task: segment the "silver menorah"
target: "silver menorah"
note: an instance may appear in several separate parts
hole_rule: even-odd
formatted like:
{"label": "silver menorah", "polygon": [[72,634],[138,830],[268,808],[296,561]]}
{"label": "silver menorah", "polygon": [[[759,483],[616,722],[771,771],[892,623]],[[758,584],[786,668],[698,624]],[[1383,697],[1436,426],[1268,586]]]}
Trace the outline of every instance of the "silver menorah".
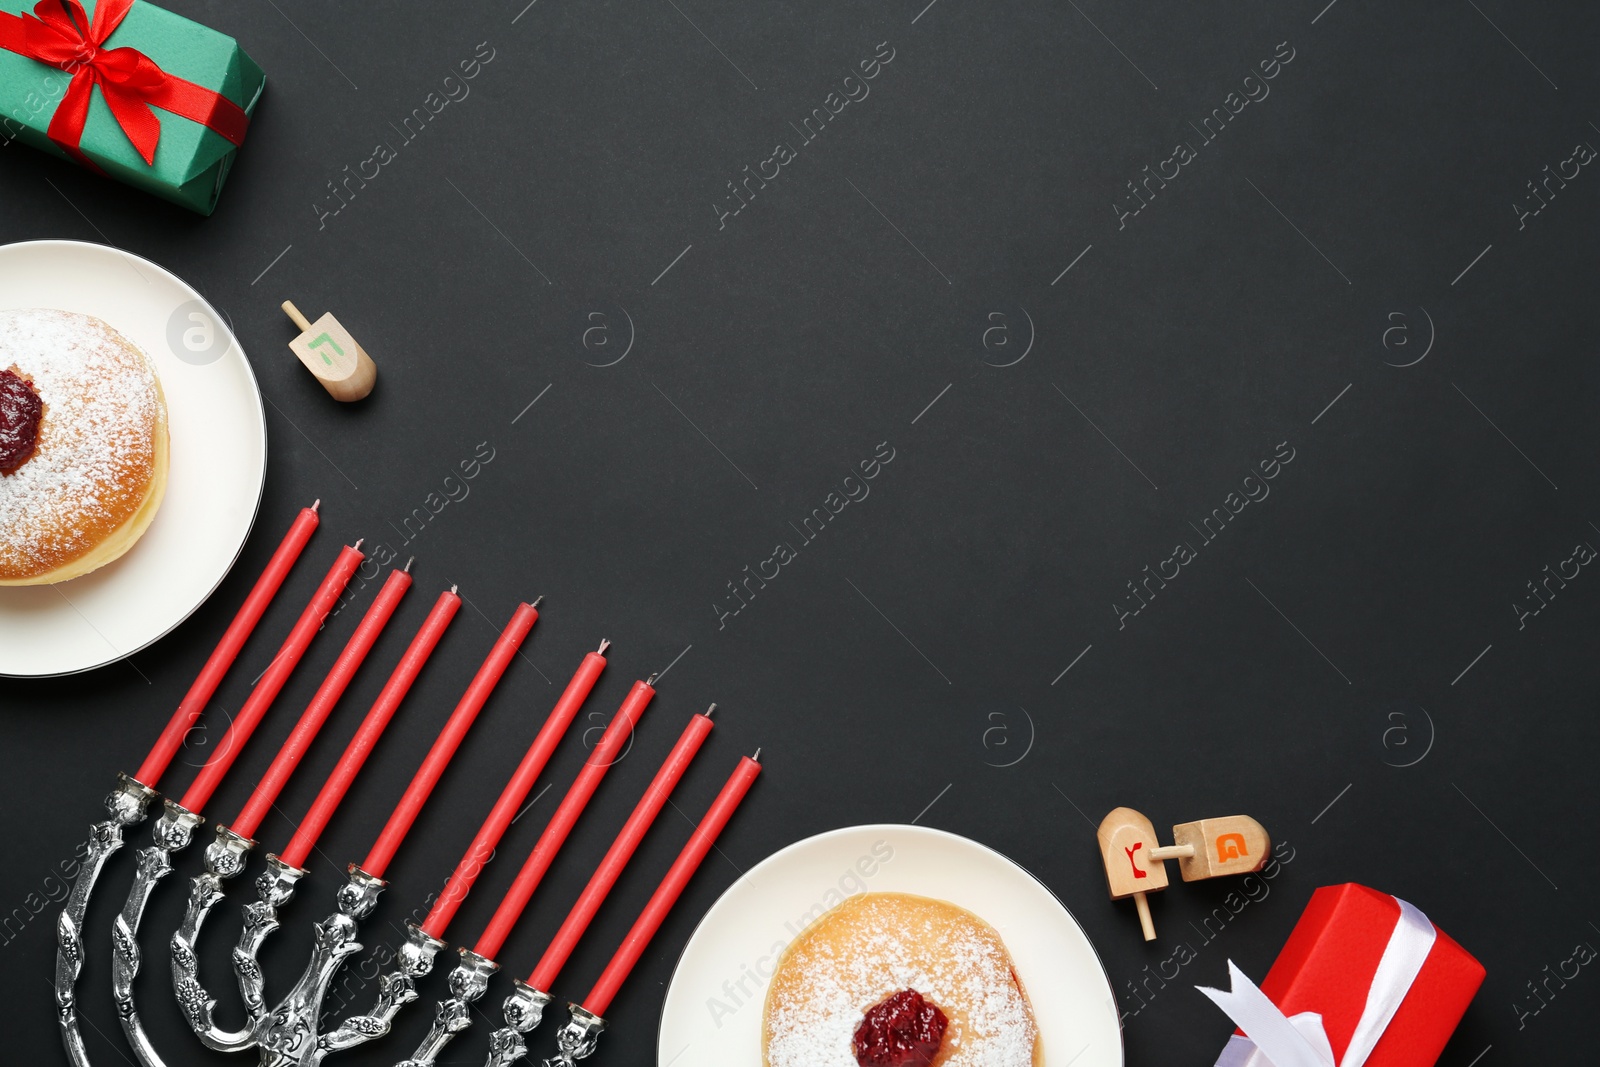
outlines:
{"label": "silver menorah", "polygon": [[[416,983],[430,973],[444,943],[410,923],[392,969],[379,977],[373,1006],[323,1031],[321,1025],[324,1001],[343,963],[364,948],[358,939],[359,924],[372,913],[387,883],[352,864],[335,897],[335,910],[314,926],[313,948],[298,981],[270,1008],[258,955],[307,872],[270,855],[255,882],[257,899],[243,906],[243,927],[232,953],[232,967],[247,1023],[237,1031],[224,1030],[214,1022],[215,997],[200,983],[198,946],[206,917],[226,896],[226,884],[244,871],[255,842],[220,826],[205,850],[203,871],[192,878],[184,916],[169,942],[174,997],[191,1028],[205,1047],[230,1053],[256,1050],[262,1067],[318,1067],[330,1054],[387,1036],[399,1011],[420,997]],[[124,846],[126,830],[142,822],[157,793],[123,774],[105,802],[109,817],[91,826],[82,862],[57,923],[56,1001],[64,1045],[73,1067],[92,1067],[80,1030],[76,985],[85,961],[83,919],[108,860]],[[188,846],[203,818],[167,799],[151,831],[151,843],[136,850],[134,879],[112,929],[112,991],[124,1035],[142,1067],[167,1067],[145,1030],[133,990],[143,957],[139,941],[143,918],[158,884],[174,870],[173,856]],[[495,964],[464,950],[425,1041],[402,1067],[431,1067],[443,1046],[469,1023],[468,1006],[485,994]],[[537,1026],[551,997],[520,982],[505,1004],[506,1027],[492,1034],[486,1067],[505,1067],[527,1055],[524,1035]],[[605,1021],[573,1004],[571,1021],[557,1036],[557,1051],[545,1067],[569,1067],[592,1053]]]}

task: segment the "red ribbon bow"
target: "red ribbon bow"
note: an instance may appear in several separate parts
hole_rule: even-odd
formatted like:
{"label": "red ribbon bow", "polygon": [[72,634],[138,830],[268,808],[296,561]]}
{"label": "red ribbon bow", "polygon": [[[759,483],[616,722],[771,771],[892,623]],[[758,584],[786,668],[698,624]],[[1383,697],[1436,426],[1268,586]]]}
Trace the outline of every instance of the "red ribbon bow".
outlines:
{"label": "red ribbon bow", "polygon": [[152,165],[161,134],[160,120],[150,109],[152,105],[205,125],[236,145],[242,143],[250,119],[241,108],[216,92],[166,73],[149,57],[132,47],[102,48],[105,41],[119,27],[135,0],[98,0],[92,21],[79,0],[39,0],[32,16],[0,13],[0,47],[67,72],[72,77],[46,132],[50,139],[85,167],[99,171],[80,148],[94,86],[98,85],[117,123],[147,165]]}

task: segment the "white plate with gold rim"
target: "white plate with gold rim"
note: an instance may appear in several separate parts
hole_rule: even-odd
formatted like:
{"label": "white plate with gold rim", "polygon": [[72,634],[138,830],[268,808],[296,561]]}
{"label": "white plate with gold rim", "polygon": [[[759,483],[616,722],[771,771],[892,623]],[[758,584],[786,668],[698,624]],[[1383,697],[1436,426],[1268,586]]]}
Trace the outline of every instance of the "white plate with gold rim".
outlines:
{"label": "white plate with gold rim", "polygon": [[1085,932],[1051,891],[1019,865],[995,850],[958,835],[920,826],[884,824],[844,828],[814,836],[780,850],[741,876],[707,912],[683,951],[666,994],[658,1043],[658,1067],[760,1067],[762,1018],[767,981],[780,953],[812,920],[850,895],[864,891],[909,893],[946,900],[972,912],[996,928],[1009,950],[1038,1022],[1044,1067],[1122,1067],[1124,1060],[1118,1016],[1108,976]]}
{"label": "white plate with gold rim", "polygon": [[99,244],[50,240],[0,245],[0,309],[51,308],[93,315],[107,322],[150,356],[160,378],[167,403],[171,446],[166,494],[150,527],[125,556],[83,577],[52,586],[0,587],[0,676],[43,677],[86,671],[128,657],[168,633],[204,602],[231,568],[251,529],[263,490],[266,462],[266,428],[261,396],[250,365],[224,318],[188,283],[146,259]]}

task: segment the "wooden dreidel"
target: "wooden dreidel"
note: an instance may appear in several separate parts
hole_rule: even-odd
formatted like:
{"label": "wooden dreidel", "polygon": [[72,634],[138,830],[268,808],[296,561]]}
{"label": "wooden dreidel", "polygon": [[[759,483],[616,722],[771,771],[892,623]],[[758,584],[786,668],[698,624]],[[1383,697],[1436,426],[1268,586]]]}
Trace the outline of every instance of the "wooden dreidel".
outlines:
{"label": "wooden dreidel", "polygon": [[1173,829],[1174,846],[1152,849],[1151,857],[1158,860],[1177,859],[1184,882],[1260,871],[1270,857],[1271,841],[1267,831],[1255,820],[1246,816],[1228,816],[1175,825]]}
{"label": "wooden dreidel", "polygon": [[1156,854],[1158,843],[1153,824],[1142,814],[1132,808],[1118,807],[1109,813],[1098,827],[1097,836],[1112,900],[1133,896],[1145,941],[1155,940],[1155,934],[1147,894],[1167,888],[1168,880],[1163,862]]}
{"label": "wooden dreidel", "polygon": [[316,377],[331,396],[343,403],[365,398],[375,386],[376,364],[331,313],[326,313],[314,323],[308,321],[291,301],[283,301],[282,308],[302,333],[288,344],[296,356]]}

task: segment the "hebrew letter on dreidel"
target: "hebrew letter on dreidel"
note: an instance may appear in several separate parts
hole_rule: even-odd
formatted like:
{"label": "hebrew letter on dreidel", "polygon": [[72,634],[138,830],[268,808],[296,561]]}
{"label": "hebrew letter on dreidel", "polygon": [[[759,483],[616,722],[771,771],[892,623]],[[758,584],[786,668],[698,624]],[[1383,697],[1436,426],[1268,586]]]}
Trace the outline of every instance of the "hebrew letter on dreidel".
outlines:
{"label": "hebrew letter on dreidel", "polygon": [[[308,347],[313,350],[325,344],[331,346],[336,354],[341,356],[345,354],[344,350],[328,333],[324,332],[311,342]],[[333,361],[324,353],[320,353],[325,364],[333,367]]]}

